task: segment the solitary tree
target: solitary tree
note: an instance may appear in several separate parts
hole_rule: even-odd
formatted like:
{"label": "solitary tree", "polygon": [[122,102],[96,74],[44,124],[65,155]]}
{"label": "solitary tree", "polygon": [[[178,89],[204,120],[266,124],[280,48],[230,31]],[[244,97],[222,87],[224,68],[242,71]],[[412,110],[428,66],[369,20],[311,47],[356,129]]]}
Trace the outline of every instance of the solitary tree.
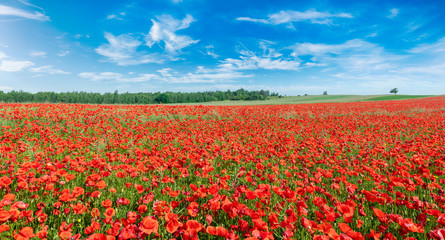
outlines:
{"label": "solitary tree", "polygon": [[394,88],[390,90],[390,93],[394,93],[395,96],[398,92],[398,89],[396,88]]}
{"label": "solitary tree", "polygon": [[328,95],[327,91],[325,91],[324,90],[323,95]]}

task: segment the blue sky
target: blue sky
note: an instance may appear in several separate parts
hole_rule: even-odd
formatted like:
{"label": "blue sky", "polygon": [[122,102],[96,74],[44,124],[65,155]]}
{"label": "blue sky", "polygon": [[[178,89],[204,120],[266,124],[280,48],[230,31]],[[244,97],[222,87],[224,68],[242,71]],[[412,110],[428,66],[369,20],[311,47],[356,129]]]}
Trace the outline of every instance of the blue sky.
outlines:
{"label": "blue sky", "polygon": [[326,90],[330,94],[387,94],[391,88],[398,87],[400,94],[445,94],[445,1],[289,1],[237,0],[214,1],[196,0],[133,0],[129,1],[53,0],[1,0],[0,5],[0,91],[22,90],[32,92],[45,91],[132,92],[180,91],[185,92],[236,89],[243,88],[251,90],[267,89],[284,95],[319,94]]}

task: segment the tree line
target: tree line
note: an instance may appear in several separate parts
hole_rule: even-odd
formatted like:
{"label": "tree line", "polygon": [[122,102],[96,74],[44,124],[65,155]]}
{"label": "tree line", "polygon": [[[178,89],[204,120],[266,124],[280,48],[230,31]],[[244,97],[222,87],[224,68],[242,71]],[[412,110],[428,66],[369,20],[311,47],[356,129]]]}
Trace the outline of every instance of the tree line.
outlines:
{"label": "tree line", "polygon": [[169,103],[194,103],[214,101],[235,100],[264,100],[271,96],[275,96],[282,97],[275,93],[271,93],[267,90],[251,91],[240,89],[234,91],[229,90],[225,91],[216,91],[194,92],[187,93],[177,92],[162,92],[148,93],[144,92],[136,93],[120,93],[116,91],[113,93],[96,93],[79,91],[67,92],[42,92],[32,93],[21,91],[14,91],[6,92],[0,91],[0,102],[19,103],[29,102],[44,103],[74,103],[97,104],[146,104]]}

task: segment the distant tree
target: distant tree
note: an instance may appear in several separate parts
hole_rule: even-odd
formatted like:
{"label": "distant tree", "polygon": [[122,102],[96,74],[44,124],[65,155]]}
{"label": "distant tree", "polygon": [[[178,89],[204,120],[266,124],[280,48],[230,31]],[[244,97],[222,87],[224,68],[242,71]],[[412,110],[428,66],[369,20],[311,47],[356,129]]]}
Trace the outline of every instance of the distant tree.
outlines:
{"label": "distant tree", "polygon": [[394,93],[395,96],[398,92],[398,89],[396,88],[394,88],[390,90],[390,93]]}
{"label": "distant tree", "polygon": [[55,92],[42,92],[32,93],[21,91],[14,91],[6,92],[0,91],[0,102],[35,102],[58,103],[62,102],[67,103],[80,103],[103,104],[142,104],[165,103],[201,102],[231,100],[263,100],[268,99],[269,96],[276,96],[281,98],[282,96],[277,93],[271,93],[267,90],[251,91],[241,89],[234,91],[229,90],[225,92],[221,91],[191,92],[187,93],[177,92],[165,92],[147,93],[143,92],[135,93],[120,93],[117,91],[105,93],[77,92],[78,91],[57,93]]}
{"label": "distant tree", "polygon": [[113,94],[113,103],[119,103],[119,95],[118,90],[115,90]]}
{"label": "distant tree", "polygon": [[327,91],[325,91],[324,90],[323,95],[328,95]]}
{"label": "distant tree", "polygon": [[163,93],[161,94],[160,94],[155,98],[155,102],[160,103],[168,103],[169,101],[169,96],[167,94]]}
{"label": "distant tree", "polygon": [[304,96],[308,96],[308,94],[304,94]]}

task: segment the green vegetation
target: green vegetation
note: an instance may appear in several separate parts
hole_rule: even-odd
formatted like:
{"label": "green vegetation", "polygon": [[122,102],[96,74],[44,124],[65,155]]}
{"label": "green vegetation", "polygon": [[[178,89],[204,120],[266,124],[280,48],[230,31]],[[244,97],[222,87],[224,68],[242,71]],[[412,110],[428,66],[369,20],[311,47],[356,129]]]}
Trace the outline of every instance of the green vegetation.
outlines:
{"label": "green vegetation", "polygon": [[165,104],[184,105],[222,105],[273,105],[294,104],[315,103],[338,102],[350,102],[371,101],[394,100],[429,97],[434,95],[325,95],[327,91],[323,92],[323,95],[317,95],[291,96],[287,97],[279,96],[278,93],[272,93],[263,90],[257,91],[249,91],[242,89],[234,91],[213,91],[189,93],[171,92],[159,93],[119,93],[116,91],[113,93],[105,93],[69,92],[65,93],[45,92],[31,93],[20,91],[13,91],[6,93],[0,91],[0,102],[23,103],[27,102],[48,103],[71,103],[94,104],[157,104],[161,103]]}
{"label": "green vegetation", "polygon": [[253,91],[249,91],[242,89],[234,91],[213,91],[186,93],[176,92],[166,92],[162,93],[158,92],[154,93],[119,93],[116,91],[113,93],[107,93],[69,92],[60,93],[50,92],[44,92],[32,93],[21,91],[13,91],[6,93],[0,90],[0,102],[17,103],[31,102],[42,103],[73,103],[96,104],[142,104],[175,103],[197,103],[213,101],[222,101],[226,100],[239,101],[264,100],[271,96],[278,97],[278,93],[271,93],[267,90]]}
{"label": "green vegetation", "polygon": [[[296,104],[318,103],[339,102],[352,102],[369,101],[390,100],[394,100],[416,98],[420,98],[434,96],[432,95],[371,95],[308,95],[304,96],[299,96],[277,97],[271,97],[264,101],[218,101],[202,103],[198,103],[201,105],[224,106],[227,105],[229,106],[236,105],[273,105]],[[193,103],[187,103],[185,104],[178,104],[181,105],[197,105]]]}
{"label": "green vegetation", "polygon": [[395,96],[398,92],[398,89],[396,88],[394,88],[390,90],[390,93],[393,93]]}
{"label": "green vegetation", "polygon": [[430,97],[434,95],[383,95],[385,96],[381,96],[367,99],[364,101],[373,101],[390,100],[399,100],[406,99],[419,98]]}

